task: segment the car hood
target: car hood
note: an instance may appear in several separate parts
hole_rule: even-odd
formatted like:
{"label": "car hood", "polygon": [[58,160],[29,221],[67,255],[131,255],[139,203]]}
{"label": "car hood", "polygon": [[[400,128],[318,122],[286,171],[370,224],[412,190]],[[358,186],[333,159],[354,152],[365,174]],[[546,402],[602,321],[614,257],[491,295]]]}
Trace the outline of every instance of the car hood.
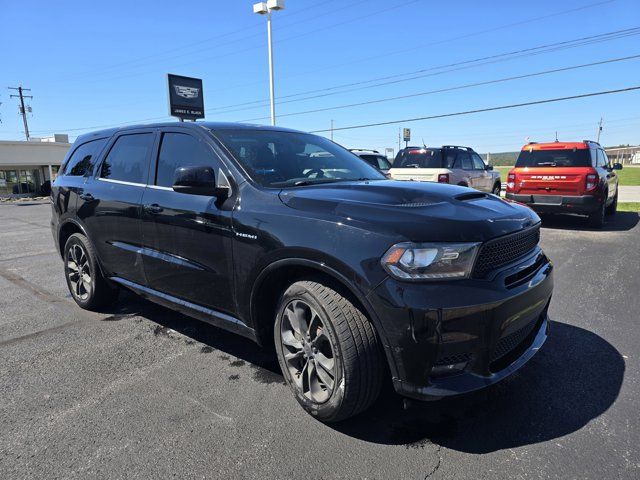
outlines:
{"label": "car hood", "polygon": [[526,228],[541,221],[536,213],[528,207],[468,188],[445,184],[384,180],[369,182],[343,182],[301,187],[282,190],[279,195],[282,202],[289,207],[326,220],[334,215],[341,224],[387,234],[392,233],[412,241],[482,241]]}

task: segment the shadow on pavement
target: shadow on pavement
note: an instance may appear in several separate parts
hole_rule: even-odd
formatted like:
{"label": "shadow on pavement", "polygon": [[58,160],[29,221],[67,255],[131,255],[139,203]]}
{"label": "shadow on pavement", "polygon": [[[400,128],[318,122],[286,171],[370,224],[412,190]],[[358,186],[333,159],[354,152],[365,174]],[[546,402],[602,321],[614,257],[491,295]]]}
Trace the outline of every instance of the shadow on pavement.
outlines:
{"label": "shadow on pavement", "polygon": [[541,216],[542,220],[542,226],[546,228],[565,230],[605,231],[628,231],[634,228],[639,223],[640,219],[638,212],[617,212],[616,216],[607,216],[605,224],[600,230],[589,226],[587,218],[588,217],[568,214],[559,214],[555,215],[549,214],[544,214]]}
{"label": "shadow on pavement", "polygon": [[624,360],[615,348],[599,336],[581,328],[558,322],[552,322],[548,340],[538,354],[518,372],[501,383],[486,390],[458,398],[426,403],[418,403],[407,411],[402,410],[396,396],[387,392],[371,410],[362,415],[336,427],[342,433],[368,441],[385,444],[403,444],[413,448],[432,443],[468,453],[486,453],[546,441],[566,435],[578,430],[603,413],[614,403],[620,390],[625,370]]}
{"label": "shadow on pavement", "polygon": [[[363,414],[341,423],[327,426],[347,435],[368,442],[417,448],[434,444],[469,453],[484,453],[551,440],[577,431],[606,411],[615,401],[620,391],[626,365],[619,352],[603,338],[585,329],[558,322],[551,322],[549,338],[538,354],[524,367],[506,380],[483,391],[455,398],[431,402],[414,402],[407,411],[402,408],[402,399],[394,392],[389,380],[375,405]],[[217,350],[248,362],[255,369],[254,380],[266,383],[283,383],[283,378],[275,355],[245,338],[164,308],[125,292],[116,307],[104,321],[116,321],[138,314],[158,324],[154,331],[157,336],[171,329],[206,345],[201,348],[204,353]],[[288,389],[282,394],[289,395]]]}

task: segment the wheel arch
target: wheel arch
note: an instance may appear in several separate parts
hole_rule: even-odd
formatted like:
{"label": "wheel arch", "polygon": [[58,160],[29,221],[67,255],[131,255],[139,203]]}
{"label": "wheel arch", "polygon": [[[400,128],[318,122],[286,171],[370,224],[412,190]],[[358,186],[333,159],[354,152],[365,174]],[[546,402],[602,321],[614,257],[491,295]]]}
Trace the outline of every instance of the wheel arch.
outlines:
{"label": "wheel arch", "polygon": [[266,267],[257,278],[251,293],[250,304],[250,314],[257,341],[261,346],[271,346],[273,342],[273,328],[277,306],[281,295],[288,286],[300,280],[313,280],[321,282],[332,288],[349,299],[367,316],[378,336],[382,345],[390,368],[395,372],[395,366],[393,357],[388,350],[389,345],[383,328],[373,308],[363,292],[357,288],[347,276],[324,262],[302,258],[288,258],[275,261]]}
{"label": "wheel arch", "polygon": [[86,230],[82,224],[73,219],[68,219],[63,223],[62,223],[59,229],[58,234],[59,253],[64,259],[64,247],[69,237],[75,233],[80,233],[88,238]]}

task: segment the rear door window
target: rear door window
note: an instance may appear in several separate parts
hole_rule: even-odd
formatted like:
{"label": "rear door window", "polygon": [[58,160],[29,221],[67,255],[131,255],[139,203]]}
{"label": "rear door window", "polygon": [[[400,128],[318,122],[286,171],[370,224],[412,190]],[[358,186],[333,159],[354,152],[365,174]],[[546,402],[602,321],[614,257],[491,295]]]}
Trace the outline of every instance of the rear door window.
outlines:
{"label": "rear door window", "polygon": [[361,155],[360,157],[368,163],[378,169],[390,169],[391,166],[388,160],[384,157],[376,155]]}
{"label": "rear door window", "polygon": [[83,176],[92,172],[97,158],[108,139],[99,139],[82,144],[72,154],[64,168],[64,175],[71,176]]}
{"label": "rear door window", "polygon": [[527,150],[521,151],[516,162],[516,167],[587,167],[591,166],[591,159],[589,149],[562,149],[534,150]]}
{"label": "rear door window", "polygon": [[159,186],[169,187],[173,186],[175,178],[175,170],[180,167],[187,166],[210,166],[213,168],[219,167],[219,163],[210,148],[205,144],[189,134],[167,132],[163,134],[158,158],[155,183]]}
{"label": "rear door window", "polygon": [[126,134],[118,137],[102,165],[100,178],[138,184],[146,184],[148,175],[149,161],[150,152],[153,145],[154,133],[142,133],[138,134]]}

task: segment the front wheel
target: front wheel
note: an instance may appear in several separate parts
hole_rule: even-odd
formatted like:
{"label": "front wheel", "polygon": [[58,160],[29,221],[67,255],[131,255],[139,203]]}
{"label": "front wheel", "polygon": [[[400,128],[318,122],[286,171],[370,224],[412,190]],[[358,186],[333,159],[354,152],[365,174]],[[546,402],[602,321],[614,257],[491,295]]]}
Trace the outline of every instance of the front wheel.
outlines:
{"label": "front wheel", "polygon": [[365,315],[348,299],[328,286],[310,281],[301,281],[293,284],[282,295],[277,312],[274,334],[278,359],[285,379],[301,406],[309,413],[324,422],[337,422],[353,416],[367,409],[376,399],[381,388],[383,368],[381,353],[376,333]]}
{"label": "front wheel", "polygon": [[77,304],[83,309],[94,310],[116,300],[118,293],[118,288],[109,284],[103,276],[97,263],[97,257],[91,244],[86,236],[77,233],[70,236],[64,247],[64,268],[65,276],[70,293]]}

